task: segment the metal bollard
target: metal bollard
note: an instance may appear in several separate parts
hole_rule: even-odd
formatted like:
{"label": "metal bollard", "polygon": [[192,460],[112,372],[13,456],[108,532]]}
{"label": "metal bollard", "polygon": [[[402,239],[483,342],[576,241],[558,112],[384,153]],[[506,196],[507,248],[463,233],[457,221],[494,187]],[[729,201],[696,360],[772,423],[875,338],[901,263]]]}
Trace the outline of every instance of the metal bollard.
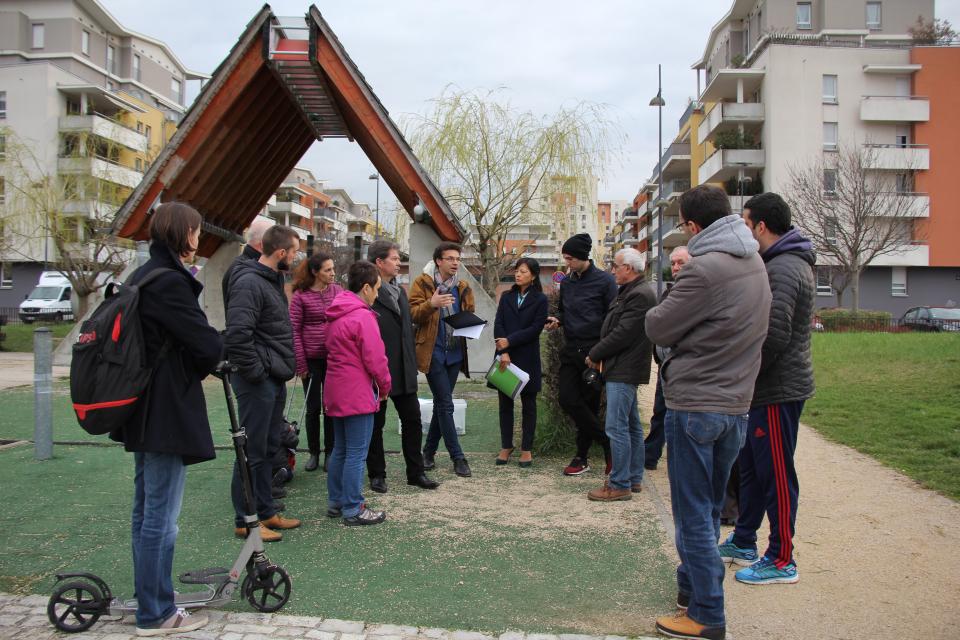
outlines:
{"label": "metal bollard", "polygon": [[35,368],[34,377],[35,399],[35,425],[34,429],[35,459],[41,460],[51,459],[53,446],[52,432],[52,331],[46,327],[41,327],[34,330],[34,352]]}

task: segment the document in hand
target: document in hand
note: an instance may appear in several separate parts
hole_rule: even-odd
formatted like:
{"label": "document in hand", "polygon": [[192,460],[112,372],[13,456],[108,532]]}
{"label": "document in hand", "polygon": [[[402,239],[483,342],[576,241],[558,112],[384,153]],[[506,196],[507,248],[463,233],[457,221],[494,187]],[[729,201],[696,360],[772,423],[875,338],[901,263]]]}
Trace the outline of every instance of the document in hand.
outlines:
{"label": "document in hand", "polygon": [[500,371],[500,357],[498,356],[494,361],[486,376],[487,381],[503,393],[515,400],[529,381],[529,374],[513,364],[508,364],[504,371]]}
{"label": "document in hand", "polygon": [[444,321],[454,329],[453,336],[461,336],[472,339],[478,339],[487,323],[488,322],[468,311],[462,311],[458,313],[444,318]]}

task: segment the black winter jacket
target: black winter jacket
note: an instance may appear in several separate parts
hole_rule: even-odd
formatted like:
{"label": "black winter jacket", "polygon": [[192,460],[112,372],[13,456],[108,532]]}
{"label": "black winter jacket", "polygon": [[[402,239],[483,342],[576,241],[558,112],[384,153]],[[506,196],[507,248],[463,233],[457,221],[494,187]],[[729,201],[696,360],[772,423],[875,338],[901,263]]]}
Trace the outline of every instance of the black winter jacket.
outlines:
{"label": "black winter jacket", "polygon": [[288,302],[283,290],[283,275],[256,261],[241,261],[236,263],[229,285],[229,305],[227,309],[225,342],[229,359],[244,379],[252,383],[262,382],[269,376],[282,381],[290,380],[295,374],[295,360]]}
{"label": "black winter jacket", "polygon": [[255,262],[259,260],[261,253],[248,244],[244,246],[240,255],[235,258],[224,274],[221,281],[222,297],[225,312],[228,306],[229,296],[229,284],[234,271],[239,263],[248,261]]}
{"label": "black winter jacket", "polygon": [[390,296],[385,289],[388,285],[384,282],[372,307],[377,316],[381,337],[385,345],[391,382],[390,397],[416,393],[418,388],[417,379],[418,372],[417,366],[413,326],[407,294],[403,287],[399,287],[398,307],[394,307]]}
{"label": "black winter jacket", "polygon": [[617,296],[611,304],[602,325],[600,341],[591,348],[589,356],[592,361],[603,364],[603,376],[606,381],[636,385],[649,383],[651,366],[652,344],[645,334],[645,317],[648,310],[656,305],[656,296],[652,288],[641,277],[620,287]]}
{"label": "black winter jacket", "polygon": [[[150,247],[150,260],[132,274],[130,282],[134,285],[156,268],[169,268],[172,272],[161,275],[144,289],[140,297],[139,312],[144,333],[147,362],[156,363],[156,369],[146,396],[140,403],[133,419],[125,428],[111,434],[112,439],[123,442],[127,451],[180,454],[187,465],[213,459],[215,455],[201,380],[213,371],[221,356],[222,344],[218,331],[209,325],[197,299],[203,287],[183,266],[168,247],[155,242]],[[163,344],[169,339],[167,355],[160,357]]]}
{"label": "black winter jacket", "polygon": [[599,340],[602,323],[608,308],[617,295],[617,285],[612,275],[597,268],[591,260],[590,267],[582,274],[573,274],[564,279],[560,286],[559,303],[557,316],[562,324],[566,341],[575,345],[592,344]]}
{"label": "black winter jacket", "polygon": [[814,271],[815,254],[809,241],[792,228],[761,255],[765,263],[772,295],[768,333],[762,347],[761,365],[754,389],[752,406],[763,406],[778,403],[806,400],[814,394],[814,382],[810,347],[811,323],[816,291]]}

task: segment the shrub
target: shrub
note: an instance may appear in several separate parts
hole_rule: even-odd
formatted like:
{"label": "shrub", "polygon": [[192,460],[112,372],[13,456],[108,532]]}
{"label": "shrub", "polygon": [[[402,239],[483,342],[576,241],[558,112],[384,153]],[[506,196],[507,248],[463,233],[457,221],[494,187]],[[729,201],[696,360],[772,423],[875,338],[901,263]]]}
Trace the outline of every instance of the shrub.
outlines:
{"label": "shrub", "polygon": [[714,147],[721,149],[749,149],[756,148],[757,141],[751,132],[744,132],[742,133],[738,130],[728,130],[717,133],[714,140]]}
{"label": "shrub", "polygon": [[[544,333],[545,337],[541,346],[542,374],[542,388],[539,399],[537,428],[534,447],[539,454],[561,453],[571,449],[575,441],[575,426],[559,405],[559,379],[560,355],[564,342],[562,330]],[[559,292],[548,293],[549,315],[556,315],[559,301]]]}
{"label": "shrub", "polygon": [[866,331],[889,331],[891,327],[891,312],[867,310],[861,310],[855,313],[850,310],[841,308],[822,309],[817,312],[824,327],[824,331],[833,332]]}

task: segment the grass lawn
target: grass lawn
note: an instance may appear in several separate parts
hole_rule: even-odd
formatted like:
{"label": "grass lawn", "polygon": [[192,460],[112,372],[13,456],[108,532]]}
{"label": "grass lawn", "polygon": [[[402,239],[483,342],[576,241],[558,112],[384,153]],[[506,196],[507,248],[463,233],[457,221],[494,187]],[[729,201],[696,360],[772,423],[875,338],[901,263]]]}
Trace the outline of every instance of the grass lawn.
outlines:
{"label": "grass lawn", "polygon": [[[460,384],[456,396],[468,398],[467,435],[462,439],[475,474],[472,479],[457,479],[444,455],[433,475],[442,483],[439,490],[428,492],[405,486],[401,455],[388,455],[388,495],[366,494],[372,506],[388,510],[387,524],[355,530],[325,517],[326,493],[325,474],[298,472],[288,487],[287,514],[304,519],[304,526],[267,548],[269,558],[291,572],[294,588],[292,599],[283,612],[372,622],[474,629],[496,633],[510,628],[526,631],[649,635],[655,616],[671,610],[675,594],[674,569],[652,500],[645,493],[630,502],[608,504],[588,502],[583,494],[600,483],[598,474],[566,479],[557,471],[566,460],[538,458],[531,470],[494,466],[493,457],[499,448],[495,395],[480,384]],[[132,456],[118,447],[60,444],[51,461],[35,462],[31,445],[0,450],[0,485],[15,506],[0,513],[0,527],[13,532],[0,559],[0,576],[7,592],[49,594],[56,571],[88,570],[104,577],[116,593],[129,595],[133,589],[129,550],[129,517],[132,489]],[[229,487],[233,458],[231,451],[219,451],[217,460],[189,468],[174,572],[231,563],[241,543],[233,537]],[[32,389],[21,388],[0,392],[0,439],[28,438],[32,433]],[[66,385],[58,382],[55,389],[55,436],[57,440],[94,440],[79,429],[69,409]],[[206,385],[209,411],[217,443],[227,444],[225,407],[218,381]],[[396,418],[391,409],[386,438],[387,449],[399,449]],[[236,599],[228,608],[250,612],[250,606]]]}
{"label": "grass lawn", "polygon": [[845,333],[814,335],[813,356],[817,387],[816,396],[807,403],[802,420],[832,440],[852,447],[955,499],[960,499],[960,335],[912,333],[906,334]]}
{"label": "grass lawn", "polygon": [[3,325],[0,329],[6,336],[0,344],[0,351],[17,352],[33,352],[34,330],[40,326],[49,327],[53,331],[54,348],[56,348],[58,341],[64,338],[72,328],[73,324],[69,323],[51,324],[42,323],[27,325],[22,324],[12,325]]}

